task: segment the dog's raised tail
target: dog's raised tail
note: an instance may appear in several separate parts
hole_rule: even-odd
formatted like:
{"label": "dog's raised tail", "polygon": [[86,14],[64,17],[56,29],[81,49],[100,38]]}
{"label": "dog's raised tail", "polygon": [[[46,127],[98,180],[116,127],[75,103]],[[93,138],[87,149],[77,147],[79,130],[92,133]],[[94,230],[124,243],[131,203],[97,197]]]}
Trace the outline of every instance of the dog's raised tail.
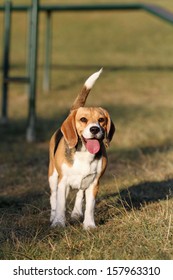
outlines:
{"label": "dog's raised tail", "polygon": [[96,72],[89,77],[85,82],[83,87],[81,91],[75,100],[71,108],[71,110],[74,110],[79,108],[80,107],[84,107],[86,100],[90,91],[94,85],[96,81],[99,77],[103,70],[103,68],[102,68],[97,72]]}

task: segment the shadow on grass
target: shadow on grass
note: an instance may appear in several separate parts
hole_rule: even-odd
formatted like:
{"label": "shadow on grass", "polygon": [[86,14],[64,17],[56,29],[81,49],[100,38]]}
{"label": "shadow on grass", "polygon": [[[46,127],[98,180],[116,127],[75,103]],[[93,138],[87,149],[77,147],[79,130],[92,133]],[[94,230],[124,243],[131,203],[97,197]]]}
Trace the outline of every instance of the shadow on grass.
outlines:
{"label": "shadow on grass", "polygon": [[121,203],[123,202],[124,206],[128,209],[130,210],[134,208],[136,209],[140,209],[140,208],[148,203],[152,203],[173,198],[173,180],[171,179],[159,182],[145,182],[137,185],[131,186],[127,189],[120,192],[120,197]]}
{"label": "shadow on grass", "polygon": [[[123,122],[127,128],[128,123],[133,123],[133,121],[139,118],[144,119],[150,120],[148,119],[155,117],[157,122],[157,117],[161,118],[161,117],[166,119],[167,115],[172,115],[172,107],[166,109],[161,107],[155,109],[151,109],[147,107],[140,105],[129,105],[131,106],[118,104],[112,106],[109,104],[104,104],[103,107],[108,110],[116,126],[120,121],[122,126]],[[36,135],[38,141],[45,141],[49,140],[51,136],[60,126],[64,120],[67,116],[70,108],[65,108],[63,113],[57,113],[51,118],[41,118],[38,116],[36,124]],[[21,139],[25,140],[27,125],[27,119],[23,119],[15,120],[11,119],[7,125],[0,125],[0,142],[12,142],[17,141]]]}
{"label": "shadow on grass", "polygon": [[170,66],[164,65],[150,65],[146,66],[132,65],[121,65],[117,66],[103,65],[76,65],[67,65],[57,64],[53,64],[52,67],[52,69],[54,69],[66,71],[76,71],[87,70],[96,71],[101,67],[102,67],[107,71],[120,71],[139,72],[148,72],[152,71],[157,72],[168,71],[172,72],[173,70],[173,65],[168,65]]}
{"label": "shadow on grass", "polygon": [[160,181],[162,182],[153,181],[149,182],[145,182],[135,185],[131,186],[126,189],[123,190],[118,193],[111,194],[101,198],[101,200],[104,199],[116,198],[116,200],[118,196],[118,204],[123,204],[126,209],[129,210],[135,209],[139,209],[149,203],[152,203],[173,198],[173,179],[169,179],[171,180]]}
{"label": "shadow on grass", "polygon": [[[171,180],[167,180],[159,182],[154,181],[141,183],[139,184],[128,187],[128,188],[116,193],[106,195],[99,198],[97,202],[98,206],[96,208],[96,212],[98,217],[98,222],[101,226],[105,224],[110,220],[110,216],[109,212],[111,209],[115,209],[115,213],[112,215],[121,215],[124,211],[130,211],[141,210],[145,206],[149,204],[170,199],[173,198],[173,179],[169,179]],[[123,211],[120,210],[122,207]]]}
{"label": "shadow on grass", "polygon": [[[173,141],[172,143],[171,139],[165,139],[165,141],[164,142],[157,145],[140,147],[136,147],[129,149],[128,148],[115,150],[108,152],[108,156],[110,153],[110,156],[112,159],[110,163],[111,165],[116,164],[118,165],[119,162],[123,160],[124,161],[129,161],[129,159],[132,163],[134,162],[138,162],[143,159],[144,156],[153,156],[158,153],[160,153],[160,154],[173,151]],[[114,164],[113,162],[114,160]]]}
{"label": "shadow on grass", "polygon": [[[44,198],[45,200],[45,196],[44,191],[29,191],[24,194],[19,196],[20,195],[7,196],[0,196],[0,208],[2,211],[6,209],[8,209],[9,212],[20,212],[25,206],[26,205],[32,205],[36,207],[39,205],[41,206],[42,203],[41,203]],[[43,210],[47,209],[48,204],[46,206],[41,209]],[[37,209],[39,209],[38,207]],[[48,202],[48,199],[47,200]]]}
{"label": "shadow on grass", "polygon": [[[105,70],[110,71],[128,71],[137,72],[142,71],[140,72],[149,71],[156,71],[160,72],[165,71],[173,71],[173,65],[128,65],[120,65],[116,66],[112,65],[113,66],[108,65],[104,65],[96,64],[90,65],[70,64],[57,64],[53,63],[51,66],[51,69],[55,70],[72,71],[91,70],[98,70],[100,66],[101,67],[104,67]],[[23,64],[13,64],[12,66],[11,64],[11,69],[18,69],[25,70],[25,65]],[[41,63],[38,67],[42,69],[44,68],[44,65],[42,64]]]}
{"label": "shadow on grass", "polygon": [[[0,123],[0,135],[1,135],[0,139],[0,143],[8,145],[10,143],[26,142],[26,138],[27,120],[25,119],[20,119],[18,120],[9,120],[8,124],[2,125]],[[67,111],[64,111],[64,113],[60,115],[56,114],[55,118],[48,119],[40,118],[38,116],[36,123],[36,142],[45,141],[49,141],[52,135],[59,127],[65,118],[67,117],[68,113]]]}

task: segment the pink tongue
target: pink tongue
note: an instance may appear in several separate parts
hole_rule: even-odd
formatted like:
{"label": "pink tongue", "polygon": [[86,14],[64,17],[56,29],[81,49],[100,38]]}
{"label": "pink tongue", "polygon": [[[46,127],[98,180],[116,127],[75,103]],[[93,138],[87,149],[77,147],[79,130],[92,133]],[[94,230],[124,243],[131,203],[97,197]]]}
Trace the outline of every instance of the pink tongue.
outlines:
{"label": "pink tongue", "polygon": [[96,139],[90,139],[86,140],[86,147],[88,151],[92,154],[96,154],[100,149],[100,144],[98,140]]}

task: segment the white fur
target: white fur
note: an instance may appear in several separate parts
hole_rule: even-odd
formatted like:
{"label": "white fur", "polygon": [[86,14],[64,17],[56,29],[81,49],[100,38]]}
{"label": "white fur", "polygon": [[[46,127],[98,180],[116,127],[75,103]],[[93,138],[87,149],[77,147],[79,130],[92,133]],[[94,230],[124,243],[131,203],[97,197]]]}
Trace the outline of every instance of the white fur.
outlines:
{"label": "white fur", "polygon": [[84,190],[82,190],[80,189],[77,193],[75,203],[71,216],[73,219],[77,219],[83,216],[82,208],[83,204]]}
{"label": "white fur", "polygon": [[103,69],[102,67],[99,71],[93,74],[86,80],[85,85],[87,89],[91,89],[95,83],[96,81],[99,77],[103,70]]}
{"label": "white fur", "polygon": [[83,225],[86,230],[90,228],[94,228],[96,227],[94,219],[94,213],[95,203],[95,199],[93,195],[93,188],[95,184],[95,182],[93,182],[93,184],[87,189],[85,193],[86,197],[86,205],[84,219]]}
{"label": "white fur", "polygon": [[[95,200],[93,190],[97,183],[97,179],[96,178],[98,174],[100,174],[102,166],[102,159],[97,160],[93,160],[95,156],[86,151],[75,152],[74,159],[74,164],[70,167],[64,163],[62,166],[62,172],[63,176],[61,181],[59,183],[56,194],[56,207],[56,211],[54,211],[55,215],[53,221],[52,226],[60,225],[65,226],[66,197],[70,186],[75,189],[79,190],[77,194],[75,203],[74,208],[72,212],[72,217],[83,216],[82,210],[83,196],[85,190],[86,198],[86,206],[84,218],[84,228],[87,229],[91,227],[95,227],[94,216],[94,212]],[[52,203],[53,208],[55,203]],[[50,179],[49,182],[54,180]],[[54,201],[53,197],[51,201]],[[53,174],[51,177],[53,178]]]}
{"label": "white fur", "polygon": [[56,208],[56,195],[58,184],[58,174],[55,168],[54,171],[52,175],[52,176],[49,177],[49,183],[51,191],[50,201],[51,207],[51,214],[50,221],[52,222],[54,220]]}

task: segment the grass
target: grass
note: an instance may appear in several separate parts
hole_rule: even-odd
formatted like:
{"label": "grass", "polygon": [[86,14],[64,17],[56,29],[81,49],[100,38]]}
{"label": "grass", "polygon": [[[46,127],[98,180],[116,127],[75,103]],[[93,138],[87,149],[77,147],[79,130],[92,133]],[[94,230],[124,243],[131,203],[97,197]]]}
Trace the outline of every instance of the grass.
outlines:
{"label": "grass", "polygon": [[[62,14],[53,16],[53,62],[51,76],[51,90],[47,93],[42,92],[42,86],[44,45],[44,14],[40,19],[39,54],[37,97],[37,141],[32,144],[25,143],[25,132],[27,120],[27,95],[26,88],[20,85],[10,85],[9,100],[9,115],[10,121],[7,127],[0,126],[0,233],[0,259],[144,259],[173,259],[173,141],[172,136],[173,102],[172,91],[173,49],[172,26],[143,12],[119,13],[104,13]],[[72,209],[75,195],[74,190],[70,195],[67,209],[68,225],[65,229],[50,229],[49,222],[50,207],[49,202],[49,189],[47,181],[48,151],[48,145],[51,135],[60,124],[86,78],[103,65],[104,71],[87,100],[88,105],[101,106],[108,109],[117,128],[116,134],[108,151],[109,163],[107,171],[102,180],[95,213],[97,229],[89,232],[84,231],[81,224],[70,224],[69,214]],[[25,70],[25,63],[26,49],[25,42],[27,21],[25,15],[17,14],[13,16],[13,32],[11,54],[11,74],[22,74]],[[165,1],[165,6],[173,11],[173,6],[169,1]],[[163,5],[161,1],[152,1]],[[4,19],[0,14],[0,23]],[[13,1],[18,4],[22,1]],[[0,31],[2,35],[2,23]]]}

